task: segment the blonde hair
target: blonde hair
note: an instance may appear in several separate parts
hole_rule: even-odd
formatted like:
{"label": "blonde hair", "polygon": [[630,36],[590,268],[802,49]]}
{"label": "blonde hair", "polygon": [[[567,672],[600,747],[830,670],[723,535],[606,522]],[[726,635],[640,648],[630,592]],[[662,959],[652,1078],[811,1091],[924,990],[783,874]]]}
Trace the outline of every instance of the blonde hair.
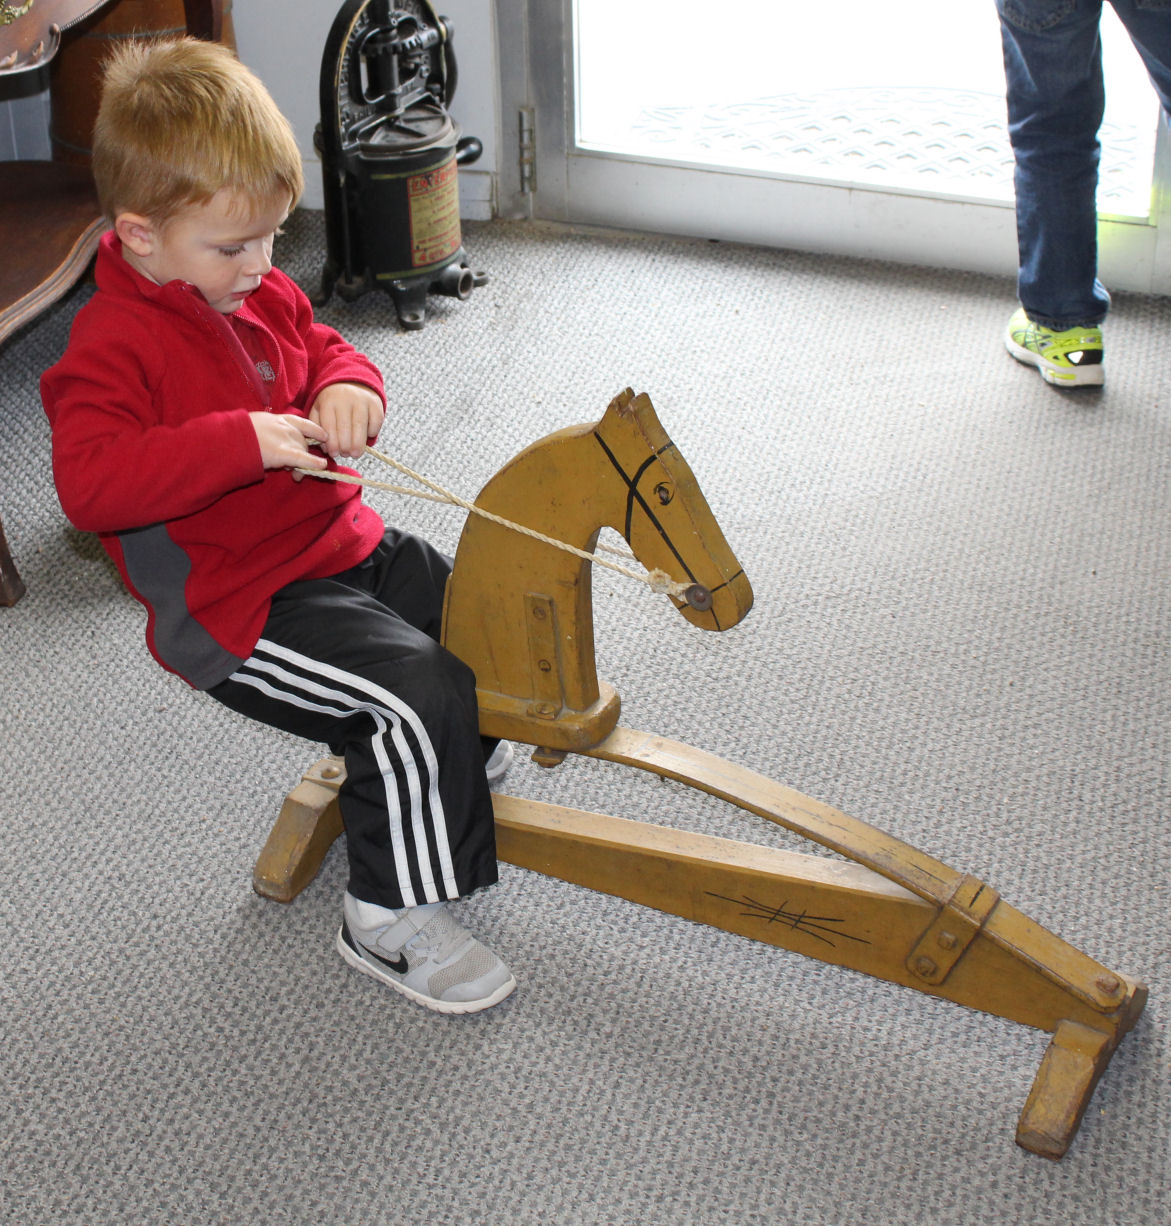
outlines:
{"label": "blonde hair", "polygon": [[260,80],[223,45],[185,38],[124,45],[105,64],[102,97],[94,129],[93,173],[103,211],[111,221],[119,214],[134,211],[162,225],[186,206],[204,204],[224,188],[238,193],[248,201],[260,203],[285,197],[294,205],[304,189],[301,159],[291,127]]}

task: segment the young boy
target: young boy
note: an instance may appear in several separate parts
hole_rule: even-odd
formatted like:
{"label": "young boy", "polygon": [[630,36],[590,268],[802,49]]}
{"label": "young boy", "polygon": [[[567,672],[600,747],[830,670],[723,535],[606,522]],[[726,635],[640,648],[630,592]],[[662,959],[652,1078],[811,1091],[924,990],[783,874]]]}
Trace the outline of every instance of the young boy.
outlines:
{"label": "young boy", "polygon": [[147,607],[147,643],[157,662],[227,707],[344,752],[348,776],[340,795],[350,874],[337,946],[345,961],[428,1007],[448,1014],[478,1011],[503,1000],[516,985],[506,966],[457,923],[445,904],[497,880],[492,810],[472,672],[437,643],[449,562],[424,541],[384,526],[357,486],[303,477],[295,468],[334,469],[337,456],[358,457],[384,421],[384,384],[376,367],[332,330],[314,322],[306,296],[270,262],[274,234],[303,191],[300,157],[290,128],[259,81],[222,45],[184,40],[127,47],[108,64],[95,132],[93,170],[102,207],[112,226],[98,250],[95,297],[78,313],[64,358],[42,376],[42,397],[52,426],[54,474],[63,510],[78,529],[97,532],[132,594]]}

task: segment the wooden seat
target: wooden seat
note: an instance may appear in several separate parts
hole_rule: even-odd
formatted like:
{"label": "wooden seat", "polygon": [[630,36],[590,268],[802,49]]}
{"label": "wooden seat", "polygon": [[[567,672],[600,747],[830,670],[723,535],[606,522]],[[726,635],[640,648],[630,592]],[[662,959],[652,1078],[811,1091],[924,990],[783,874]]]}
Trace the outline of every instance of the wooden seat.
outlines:
{"label": "wooden seat", "polygon": [[104,227],[88,168],[41,161],[0,162],[0,233],[6,236],[4,261],[0,266],[0,343],[63,295],[85,271]]}

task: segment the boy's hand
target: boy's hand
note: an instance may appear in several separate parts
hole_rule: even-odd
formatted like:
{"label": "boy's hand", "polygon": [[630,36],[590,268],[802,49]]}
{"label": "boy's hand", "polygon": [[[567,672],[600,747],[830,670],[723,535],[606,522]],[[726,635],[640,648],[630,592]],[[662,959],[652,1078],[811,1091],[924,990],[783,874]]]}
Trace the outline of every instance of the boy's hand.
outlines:
{"label": "boy's hand", "polygon": [[310,420],[321,425],[328,432],[327,452],[334,457],[345,456],[353,458],[361,457],[368,440],[377,435],[383,422],[384,410],[380,397],[370,388],[358,383],[340,382],[326,386],[317,397],[309,413]]}
{"label": "boy's hand", "polygon": [[[327,431],[320,424],[294,414],[281,415],[264,412],[251,412],[249,416],[257,436],[265,469],[305,467],[319,469],[327,468],[327,460],[322,454],[308,450],[310,442],[326,443]],[[300,480],[302,474],[294,473],[294,480]]]}

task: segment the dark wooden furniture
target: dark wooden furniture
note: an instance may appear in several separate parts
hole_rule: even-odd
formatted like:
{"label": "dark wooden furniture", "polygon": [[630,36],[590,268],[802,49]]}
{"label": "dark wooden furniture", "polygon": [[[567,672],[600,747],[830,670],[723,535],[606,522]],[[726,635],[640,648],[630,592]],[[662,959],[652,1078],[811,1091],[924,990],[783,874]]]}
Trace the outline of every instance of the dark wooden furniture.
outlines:
{"label": "dark wooden furniture", "polygon": [[[0,343],[68,291],[87,269],[104,228],[88,166],[88,149],[75,146],[66,155],[55,143],[55,161],[0,161],[0,240],[5,254],[0,266]],[[113,24],[119,33],[145,29],[161,34],[159,19],[167,15],[170,6],[138,0],[32,0],[0,0],[0,99],[5,79],[43,69],[62,47],[62,35],[74,29],[79,42],[87,37],[86,30],[75,30],[93,16],[90,25],[108,20],[99,10],[112,7],[126,16]],[[231,40],[230,16],[231,0],[183,0],[174,6],[189,33],[206,39]],[[83,78],[70,98],[75,123],[83,126],[96,108],[97,70],[79,64],[75,75]],[[7,546],[0,520],[0,606],[14,605],[26,591]],[[71,93],[55,79],[53,89],[55,109],[59,94]],[[99,44],[109,45],[104,30],[94,31]],[[53,69],[60,67],[68,56],[62,56]]]}
{"label": "dark wooden furniture", "polygon": [[41,161],[0,162],[0,234],[4,235],[5,258],[0,267],[0,342],[53,303],[82,275],[104,229],[88,169]]}
{"label": "dark wooden furniture", "polygon": [[[10,161],[0,163],[0,238],[6,255],[0,267],[0,342],[61,296],[76,282],[88,265],[103,228],[88,169],[47,162]],[[44,0],[30,5],[26,0],[0,0],[0,78],[41,69],[58,52],[62,32],[102,7],[108,0]],[[14,564],[0,522],[0,605],[13,606],[26,589]]]}
{"label": "dark wooden furniture", "polygon": [[[88,169],[49,162],[0,162],[0,229],[6,257],[0,265],[0,342],[63,295],[86,270],[103,229]],[[25,590],[7,546],[0,523],[0,605],[13,605]]]}

